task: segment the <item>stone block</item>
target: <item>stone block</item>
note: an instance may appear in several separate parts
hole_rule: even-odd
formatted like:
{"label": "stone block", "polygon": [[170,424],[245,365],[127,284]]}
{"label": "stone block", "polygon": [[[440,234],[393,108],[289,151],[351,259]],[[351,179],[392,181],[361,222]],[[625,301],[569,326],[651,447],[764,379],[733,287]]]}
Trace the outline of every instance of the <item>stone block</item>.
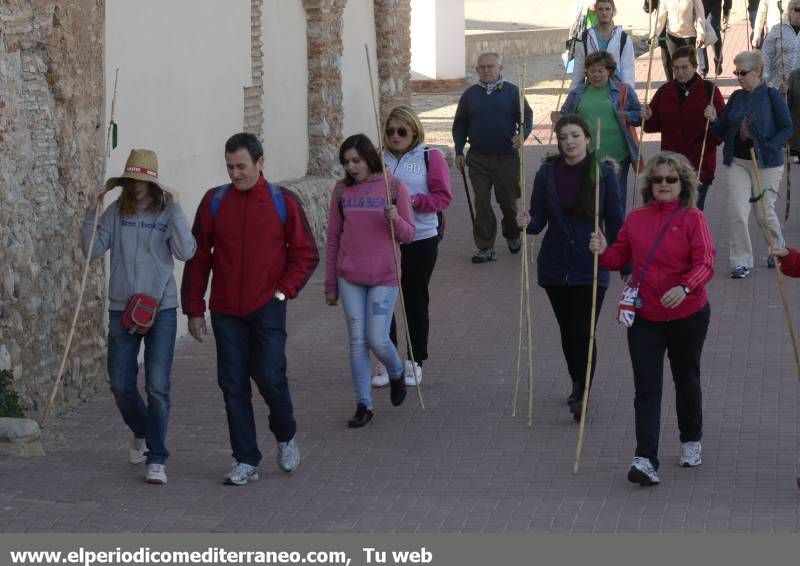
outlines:
{"label": "stone block", "polygon": [[20,418],[10,418],[4,417],[0,419],[0,454],[7,454],[25,457],[44,456],[45,454],[40,441],[40,429],[38,424],[34,421],[30,419]]}

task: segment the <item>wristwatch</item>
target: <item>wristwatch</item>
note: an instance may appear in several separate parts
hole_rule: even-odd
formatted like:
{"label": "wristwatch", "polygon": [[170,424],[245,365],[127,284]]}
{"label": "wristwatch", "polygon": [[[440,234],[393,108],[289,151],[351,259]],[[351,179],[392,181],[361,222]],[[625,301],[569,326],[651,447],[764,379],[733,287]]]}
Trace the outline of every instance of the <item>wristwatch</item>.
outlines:
{"label": "wristwatch", "polygon": [[682,288],[685,294],[688,295],[690,294],[690,290],[687,286],[683,285],[681,285]]}
{"label": "wristwatch", "polygon": [[274,291],[274,296],[278,301],[283,302],[287,299],[284,293],[278,290]]}

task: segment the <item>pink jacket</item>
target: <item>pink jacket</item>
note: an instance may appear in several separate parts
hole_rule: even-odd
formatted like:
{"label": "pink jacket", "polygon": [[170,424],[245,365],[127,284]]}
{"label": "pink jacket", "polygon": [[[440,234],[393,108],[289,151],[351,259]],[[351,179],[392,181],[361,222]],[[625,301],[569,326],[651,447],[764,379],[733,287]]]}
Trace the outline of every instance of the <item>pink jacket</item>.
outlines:
{"label": "pink jacket", "polygon": [[[710,231],[704,213],[697,208],[678,210],[652,258],[639,291],[643,304],[637,314],[648,321],[660,322],[685,318],[702,309],[708,301],[704,285],[713,277],[713,266],[716,253]],[[679,202],[661,203],[656,201],[630,212],[615,241],[599,258],[600,268],[619,271],[632,261],[633,266],[632,285],[638,285],[647,256],[673,211],[679,206]],[[689,293],[682,303],[675,308],[670,309],[661,305],[661,298],[669,289],[682,284],[689,288]]]}
{"label": "pink jacket", "polygon": [[[338,294],[337,277],[342,277],[350,283],[367,286],[399,286],[392,247],[389,224],[384,215],[386,203],[386,191],[382,175],[371,180],[344,187],[343,197],[340,203],[334,190],[330,201],[327,240],[325,284],[325,294]],[[415,232],[408,190],[402,182],[397,180],[396,206],[399,218],[394,222],[396,239],[400,243],[409,243],[414,240]],[[398,259],[400,255],[399,246],[394,246]]]}

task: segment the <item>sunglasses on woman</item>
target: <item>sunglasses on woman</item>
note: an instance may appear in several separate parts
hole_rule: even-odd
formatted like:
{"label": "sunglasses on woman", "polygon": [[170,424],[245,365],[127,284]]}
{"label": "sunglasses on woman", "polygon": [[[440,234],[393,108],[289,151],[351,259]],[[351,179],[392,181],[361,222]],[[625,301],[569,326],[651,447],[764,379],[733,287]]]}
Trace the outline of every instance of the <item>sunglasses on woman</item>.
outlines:
{"label": "sunglasses on woman", "polygon": [[733,75],[738,77],[747,75],[749,73],[753,70],[751,69],[749,70],[735,70],[733,71]]}
{"label": "sunglasses on woman", "polygon": [[669,184],[674,184],[679,181],[679,177],[675,176],[650,176],[648,180],[652,184],[656,185],[665,182]]}
{"label": "sunglasses on woman", "polygon": [[385,131],[387,137],[391,137],[395,135],[395,132],[399,137],[403,138],[407,137],[408,133],[409,133],[407,129],[403,127],[395,128],[397,129],[391,127],[387,127]]}

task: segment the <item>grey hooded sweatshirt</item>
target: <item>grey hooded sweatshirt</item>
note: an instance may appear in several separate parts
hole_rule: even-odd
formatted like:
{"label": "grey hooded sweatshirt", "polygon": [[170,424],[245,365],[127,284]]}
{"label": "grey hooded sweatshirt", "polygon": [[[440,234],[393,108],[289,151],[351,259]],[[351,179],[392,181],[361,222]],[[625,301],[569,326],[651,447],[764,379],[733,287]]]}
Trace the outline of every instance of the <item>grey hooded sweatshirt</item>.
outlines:
{"label": "grey hooded sweatshirt", "polygon": [[[141,292],[160,300],[160,309],[177,308],[179,303],[176,284],[173,273],[174,269],[173,257],[181,261],[187,261],[193,257],[196,249],[196,243],[180,204],[171,202],[160,212],[147,212],[124,218],[119,214],[118,199],[101,214],[91,255],[92,259],[103,256],[107,250],[111,249],[111,258],[109,284],[109,310],[122,311],[131,295]],[[82,246],[84,255],[88,255],[88,247],[95,218],[95,206],[86,209],[82,230]]]}

